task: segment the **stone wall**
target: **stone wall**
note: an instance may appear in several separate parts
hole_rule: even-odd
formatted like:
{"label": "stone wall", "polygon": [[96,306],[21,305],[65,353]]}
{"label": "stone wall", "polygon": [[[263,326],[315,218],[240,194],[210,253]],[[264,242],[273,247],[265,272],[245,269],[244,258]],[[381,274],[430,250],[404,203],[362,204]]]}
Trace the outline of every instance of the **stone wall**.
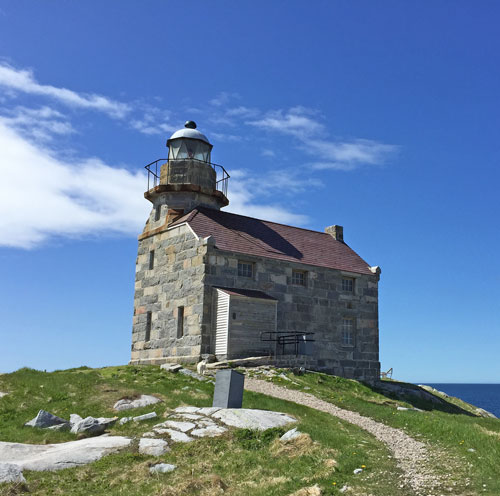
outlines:
{"label": "stone wall", "polygon": [[[314,332],[312,347],[312,355],[308,365],[313,369],[347,377],[369,380],[377,380],[380,374],[378,323],[378,275],[363,275],[336,270],[271,259],[265,259],[218,250],[210,246],[208,252],[205,283],[210,286],[233,287],[260,290],[277,299],[277,331],[288,331]],[[344,346],[342,340],[342,322],[344,318],[352,318],[354,323],[354,346]],[[252,278],[238,276],[238,260],[253,263],[254,274]],[[293,269],[305,272],[306,286],[292,285],[292,273]],[[206,307],[203,322],[206,328],[211,328],[211,350],[214,343],[211,308]],[[342,290],[342,277],[354,278],[354,292],[350,292]]]}
{"label": "stone wall", "polygon": [[[188,226],[184,225],[140,240],[136,265],[136,275],[132,343],[131,363],[164,363],[167,356],[170,360],[197,362],[201,353],[205,351],[202,347],[202,323],[204,291],[203,283],[205,268],[203,261],[207,250],[206,241],[198,239]],[[184,307],[183,336],[178,339],[178,307]],[[148,312],[151,312],[150,340],[146,340]],[[154,250],[154,268],[149,268],[151,250]]]}

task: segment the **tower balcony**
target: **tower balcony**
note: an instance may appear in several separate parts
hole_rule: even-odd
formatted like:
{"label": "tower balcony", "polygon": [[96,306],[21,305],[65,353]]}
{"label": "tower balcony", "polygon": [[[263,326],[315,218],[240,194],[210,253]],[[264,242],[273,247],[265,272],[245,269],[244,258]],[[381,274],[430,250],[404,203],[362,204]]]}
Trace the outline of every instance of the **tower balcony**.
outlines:
{"label": "tower balcony", "polygon": [[227,197],[229,175],[223,166],[194,158],[168,159],[163,158],[149,163],[145,167],[148,173],[148,180],[146,196],[154,191],[179,187],[183,185],[190,187],[185,189],[200,189],[209,192],[218,192]]}

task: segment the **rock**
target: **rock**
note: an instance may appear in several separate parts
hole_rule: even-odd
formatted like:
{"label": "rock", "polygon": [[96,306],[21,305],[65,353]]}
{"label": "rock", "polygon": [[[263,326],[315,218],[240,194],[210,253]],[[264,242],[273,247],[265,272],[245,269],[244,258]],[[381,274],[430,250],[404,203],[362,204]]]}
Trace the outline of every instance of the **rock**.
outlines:
{"label": "rock", "polygon": [[124,425],[126,423],[132,420],[134,418],[132,417],[124,417],[120,419],[119,422],[120,425]]}
{"label": "rock", "polygon": [[166,441],[159,439],[155,439],[141,438],[139,442],[139,453],[149,455],[156,456],[160,456],[169,451],[168,443]]}
{"label": "rock", "polygon": [[288,378],[285,374],[282,373],[277,376],[277,377],[287,381],[291,381],[292,380]]}
{"label": "rock", "polygon": [[49,445],[35,445],[16,443],[0,442],[0,463],[7,462],[17,465],[21,470],[50,471],[83,465],[97,460],[110,453],[115,452],[131,444],[131,439],[120,436],[104,436],[88,438],[81,440]]}
{"label": "rock", "polygon": [[348,491],[349,490],[349,486],[348,485],[344,485],[339,491],[342,493],[344,493]]}
{"label": "rock", "polygon": [[134,421],[140,421],[156,418],[157,416],[156,412],[152,412],[150,413],[149,413],[134,417],[133,418]]}
{"label": "rock", "polygon": [[155,432],[149,431],[151,432],[147,432],[142,435],[143,438],[155,438],[157,437],[157,433]]}
{"label": "rock", "polygon": [[176,469],[177,467],[176,465],[161,463],[162,464],[157,464],[150,467],[150,473],[165,473],[170,472]]}
{"label": "rock", "polygon": [[169,421],[171,420],[161,423],[163,424],[158,424],[158,425],[154,427],[166,427],[177,430],[177,431],[186,432],[196,427],[195,423],[190,422],[174,421]]}
{"label": "rock", "polygon": [[412,408],[397,406],[397,410],[400,411],[410,411],[423,412],[423,410],[419,409],[414,407]]}
{"label": "rock", "polygon": [[480,408],[476,408],[476,409],[475,413],[479,416],[487,418],[497,418],[494,414],[484,409]]}
{"label": "rock", "polygon": [[160,429],[165,432],[164,433],[168,434],[172,441],[177,442],[184,442],[182,443],[194,441],[192,440],[194,439],[183,432],[181,432],[171,429]]}
{"label": "rock", "polygon": [[1,398],[7,395],[9,393],[3,392],[0,391],[0,398]]}
{"label": "rock", "polygon": [[96,418],[89,416],[76,423],[72,425],[71,430],[72,434],[85,433],[93,436],[102,434],[106,429],[112,425],[117,421],[117,417],[111,418]]}
{"label": "rock", "polygon": [[356,469],[352,472],[356,475],[362,472],[364,470],[360,468],[358,468]]}
{"label": "rock", "polygon": [[56,425],[63,424],[67,424],[67,421],[48,412],[44,410],[39,410],[39,411],[36,417],[28,422],[25,423],[25,426],[37,427],[42,428],[47,428]]}
{"label": "rock", "polygon": [[203,416],[195,414],[182,413],[172,416],[175,418],[182,418],[190,420],[199,420],[203,418]]}
{"label": "rock", "polygon": [[190,406],[186,406],[184,407],[177,407],[174,411],[178,413],[195,413],[201,410],[201,408],[197,407]]}
{"label": "rock", "polygon": [[466,450],[469,452],[473,452],[477,451],[473,448],[470,448]]}
{"label": "rock", "polygon": [[211,426],[195,429],[190,432],[191,435],[198,437],[215,437],[220,435],[227,431],[227,429],[223,427],[215,425]]}
{"label": "rock", "polygon": [[263,430],[276,427],[281,427],[293,422],[298,422],[294,418],[279,412],[251,409],[221,409],[213,414],[211,417],[218,419],[222,422],[233,427]]}
{"label": "rock", "polygon": [[72,426],[82,421],[83,419],[82,417],[77,414],[70,414],[70,421],[69,421]]}
{"label": "rock", "polygon": [[52,430],[63,431],[67,431],[71,429],[71,427],[70,423],[65,423],[63,424],[59,424],[52,426],[51,426],[46,429]]}
{"label": "rock", "polygon": [[285,442],[295,439],[301,435],[301,432],[297,431],[297,428],[294,428],[288,431],[280,437],[280,441]]}
{"label": "rock", "polygon": [[197,411],[199,414],[211,416],[210,415],[221,409],[218,407],[204,407],[202,408],[201,408]]}
{"label": "rock", "polygon": [[183,367],[179,364],[177,364],[165,363],[160,366],[161,369],[170,372],[175,373],[179,371]]}
{"label": "rock", "polygon": [[179,370],[180,373],[198,380],[200,381],[204,381],[207,380],[206,378],[199,374],[188,369],[183,368]]}
{"label": "rock", "polygon": [[141,395],[139,398],[135,399],[124,398],[116,402],[113,408],[118,411],[122,411],[130,409],[138,408],[148,406],[163,401],[151,395]]}
{"label": "rock", "polygon": [[26,481],[23,475],[22,470],[18,465],[11,463],[0,463],[0,483],[25,483]]}
{"label": "rock", "polygon": [[207,367],[207,362],[203,360],[201,360],[197,365],[197,373],[201,376],[203,376],[205,374]]}

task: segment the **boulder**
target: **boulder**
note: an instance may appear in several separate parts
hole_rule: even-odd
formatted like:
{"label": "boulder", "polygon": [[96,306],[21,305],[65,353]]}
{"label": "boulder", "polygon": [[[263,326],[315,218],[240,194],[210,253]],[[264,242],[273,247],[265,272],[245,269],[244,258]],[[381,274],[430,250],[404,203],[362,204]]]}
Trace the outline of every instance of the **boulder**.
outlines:
{"label": "boulder", "polygon": [[160,463],[162,464],[157,464],[150,467],[150,473],[165,473],[170,472],[176,469],[177,467],[178,466],[172,464]]}
{"label": "boulder", "polygon": [[120,419],[119,422],[120,425],[123,425],[128,422],[134,419],[132,418],[134,417],[124,417]]}
{"label": "boulder", "polygon": [[297,431],[297,428],[294,428],[288,431],[280,437],[280,441],[285,442],[287,442],[293,440],[297,438],[301,435],[301,431]]}
{"label": "boulder", "polygon": [[117,417],[111,418],[96,418],[89,416],[76,423],[72,426],[71,431],[73,434],[84,433],[94,436],[102,434],[106,429],[112,425],[117,421]]}
{"label": "boulder", "polygon": [[155,439],[141,438],[139,442],[139,453],[149,455],[156,456],[160,456],[169,451],[168,443],[166,441],[159,439]]}
{"label": "boulder", "polygon": [[116,402],[113,408],[117,411],[121,411],[148,406],[163,401],[151,395],[142,395],[138,398],[134,399],[124,398]]}
{"label": "boulder", "polygon": [[281,427],[293,422],[297,422],[297,420],[283,413],[278,412],[253,409],[221,409],[213,414],[212,417],[218,419],[227,425],[240,428],[263,430],[276,427]]}
{"label": "boulder", "polygon": [[104,436],[88,438],[81,440],[49,445],[36,445],[17,443],[0,442],[0,463],[8,462],[17,466],[22,470],[45,471],[50,471],[83,465],[95,461],[108,454],[129,446],[131,439],[120,436]]}
{"label": "boulder", "polygon": [[22,483],[26,482],[26,481],[23,475],[22,470],[19,466],[11,463],[0,463],[0,483]]}
{"label": "boulder", "polygon": [[154,418],[158,417],[157,416],[156,412],[151,412],[149,413],[134,417],[133,418],[134,421],[139,421],[148,420]]}
{"label": "boulder", "polygon": [[220,435],[227,431],[227,429],[223,427],[214,424],[211,426],[209,426],[192,430],[190,434],[197,437],[215,437]]}
{"label": "boulder", "polygon": [[171,440],[175,442],[182,442],[184,443],[193,441],[193,438],[189,436],[183,432],[180,432],[173,429],[157,429],[162,431],[161,434],[168,434]]}
{"label": "boulder", "polygon": [[48,412],[44,410],[39,410],[37,416],[31,420],[25,423],[25,426],[37,427],[42,428],[46,428],[57,425],[64,424],[68,424],[67,421]]}
{"label": "boulder", "polygon": [[160,366],[161,369],[166,371],[175,373],[182,369],[182,367],[180,364],[176,364],[166,363]]}
{"label": "boulder", "polygon": [[71,414],[70,415],[70,421],[69,421],[72,427],[75,423],[76,424],[83,420],[83,418],[77,414],[73,414],[75,413]]}

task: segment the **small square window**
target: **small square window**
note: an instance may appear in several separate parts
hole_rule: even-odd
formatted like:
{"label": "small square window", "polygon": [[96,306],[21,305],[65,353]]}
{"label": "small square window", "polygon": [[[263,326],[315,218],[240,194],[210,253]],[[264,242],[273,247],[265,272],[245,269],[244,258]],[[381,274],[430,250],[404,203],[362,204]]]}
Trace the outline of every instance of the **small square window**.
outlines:
{"label": "small square window", "polygon": [[292,284],[295,285],[305,286],[306,284],[306,272],[298,270],[293,270],[292,273]]}
{"label": "small square window", "polygon": [[342,281],[342,291],[351,292],[353,292],[354,286],[354,279],[352,278],[343,278]]}
{"label": "small square window", "polygon": [[239,260],[238,265],[238,276],[252,278],[253,276],[253,265],[252,263],[244,262],[240,262]]}
{"label": "small square window", "polygon": [[354,320],[349,318],[344,318],[342,322],[342,344],[345,346],[354,346]]}

